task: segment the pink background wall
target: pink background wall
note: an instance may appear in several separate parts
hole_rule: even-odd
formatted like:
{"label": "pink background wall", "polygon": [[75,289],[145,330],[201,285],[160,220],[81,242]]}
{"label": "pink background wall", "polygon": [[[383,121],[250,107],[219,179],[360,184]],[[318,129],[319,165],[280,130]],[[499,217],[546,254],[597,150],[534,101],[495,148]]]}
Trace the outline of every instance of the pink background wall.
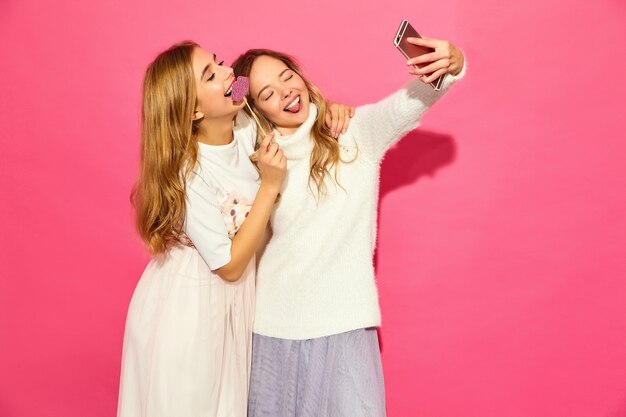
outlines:
{"label": "pink background wall", "polygon": [[360,104],[383,97],[407,81],[403,60],[390,43],[400,20],[407,17],[423,34],[451,39],[466,51],[471,69],[466,79],[426,117],[423,128],[390,152],[383,166],[377,269],[384,324],[381,333],[390,416],[449,417],[626,417],[626,89],[623,41],[626,37],[626,6],[622,0],[582,1],[505,2],[493,0],[417,2],[406,1],[266,1],[247,6],[233,2],[163,1],[45,2],[6,0],[0,2],[0,193],[0,417],[95,417],[115,414],[123,330],[127,304],[148,258],[133,230],[128,193],[137,173],[140,78],[146,65],[155,54],[177,40],[192,38],[228,61],[248,47],[269,47],[294,53],[330,98]]}

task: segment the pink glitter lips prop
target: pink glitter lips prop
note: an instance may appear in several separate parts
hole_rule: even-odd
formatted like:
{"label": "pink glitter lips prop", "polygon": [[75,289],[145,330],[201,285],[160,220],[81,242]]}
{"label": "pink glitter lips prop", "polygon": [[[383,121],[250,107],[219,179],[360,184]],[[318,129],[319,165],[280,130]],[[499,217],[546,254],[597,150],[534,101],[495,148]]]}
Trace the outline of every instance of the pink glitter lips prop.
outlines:
{"label": "pink glitter lips prop", "polygon": [[238,76],[232,86],[232,92],[231,96],[233,101],[236,102],[244,101],[254,119],[264,136],[268,136],[254,112],[250,107],[245,97],[249,89],[249,78],[244,76]]}
{"label": "pink glitter lips prop", "polygon": [[249,79],[244,76],[238,76],[232,86],[232,100],[238,102],[243,101],[249,89]]}

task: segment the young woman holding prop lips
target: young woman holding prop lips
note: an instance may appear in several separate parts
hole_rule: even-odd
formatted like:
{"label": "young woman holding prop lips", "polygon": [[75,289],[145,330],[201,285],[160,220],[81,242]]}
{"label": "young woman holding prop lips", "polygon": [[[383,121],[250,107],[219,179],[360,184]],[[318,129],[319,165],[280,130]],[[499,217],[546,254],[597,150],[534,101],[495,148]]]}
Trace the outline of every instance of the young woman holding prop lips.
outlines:
{"label": "young woman holding prop lips", "polygon": [[[273,130],[287,161],[287,178],[281,189],[281,198],[270,219],[273,232],[257,270],[257,294],[254,324],[252,371],[248,412],[249,417],[300,417],[385,416],[384,387],[376,328],[381,323],[372,259],[376,236],[376,218],[380,163],[387,150],[407,133],[418,126],[422,116],[464,72],[464,57],[460,50],[448,42],[440,40],[410,38],[411,43],[433,48],[433,52],[407,62],[427,64],[423,69],[408,71],[418,77],[397,92],[375,104],[358,107],[347,131],[336,140],[324,126],[324,101],[318,89],[304,77],[296,63],[287,55],[267,50],[251,50],[239,57],[233,65],[235,74],[250,77],[249,102],[267,132]],[[429,83],[442,75],[446,75],[442,91],[434,91]]]}
{"label": "young woman holding prop lips", "polygon": [[[183,42],[163,52],[148,66],[143,83],[140,174],[133,196],[139,234],[154,255],[136,287],[128,312],[123,352],[118,413],[119,417],[198,417],[202,416],[245,417],[251,356],[252,324],[255,299],[255,252],[262,238],[286,173],[286,160],[278,145],[264,138],[258,153],[258,170],[250,161],[256,139],[256,127],[244,115],[241,125],[233,130],[233,121],[245,103],[232,100],[233,71],[195,43]],[[334,106],[334,129],[343,129],[350,107]]]}

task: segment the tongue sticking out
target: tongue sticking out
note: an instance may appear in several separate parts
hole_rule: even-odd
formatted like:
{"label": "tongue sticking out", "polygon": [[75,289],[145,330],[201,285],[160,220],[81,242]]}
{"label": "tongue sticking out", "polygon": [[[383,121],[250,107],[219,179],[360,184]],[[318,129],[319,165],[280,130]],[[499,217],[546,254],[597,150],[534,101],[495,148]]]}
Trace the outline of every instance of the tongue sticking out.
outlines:
{"label": "tongue sticking out", "polygon": [[292,113],[297,113],[300,111],[301,107],[301,103],[299,101],[298,103],[294,105],[287,109],[285,110]]}
{"label": "tongue sticking out", "polygon": [[231,96],[233,101],[239,102],[243,100],[249,89],[249,79],[244,76],[239,76],[233,84],[232,89],[232,94]]}

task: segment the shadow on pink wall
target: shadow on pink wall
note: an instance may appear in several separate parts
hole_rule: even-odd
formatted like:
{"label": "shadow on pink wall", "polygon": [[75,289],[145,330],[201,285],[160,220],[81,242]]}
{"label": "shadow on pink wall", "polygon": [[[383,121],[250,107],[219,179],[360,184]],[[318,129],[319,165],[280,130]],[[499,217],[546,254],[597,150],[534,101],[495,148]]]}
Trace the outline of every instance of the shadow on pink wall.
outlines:
{"label": "shadow on pink wall", "polygon": [[420,130],[412,131],[387,153],[381,168],[381,177],[379,203],[389,193],[401,187],[414,184],[424,177],[435,177],[438,171],[453,163],[456,157],[456,147],[454,139],[449,135]]}
{"label": "shadow on pink wall", "polygon": [[[424,177],[435,178],[438,172],[454,162],[456,158],[457,148],[454,138],[450,135],[422,130],[416,130],[411,132],[387,152],[381,167],[379,206],[383,199],[391,192],[400,188],[418,183]],[[384,345],[383,334],[384,330],[378,327],[378,335],[381,353]],[[378,275],[378,249],[374,255],[374,267]],[[377,227],[380,228],[380,211],[378,211]]]}

